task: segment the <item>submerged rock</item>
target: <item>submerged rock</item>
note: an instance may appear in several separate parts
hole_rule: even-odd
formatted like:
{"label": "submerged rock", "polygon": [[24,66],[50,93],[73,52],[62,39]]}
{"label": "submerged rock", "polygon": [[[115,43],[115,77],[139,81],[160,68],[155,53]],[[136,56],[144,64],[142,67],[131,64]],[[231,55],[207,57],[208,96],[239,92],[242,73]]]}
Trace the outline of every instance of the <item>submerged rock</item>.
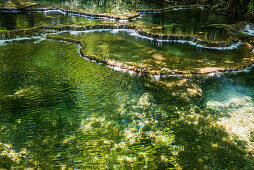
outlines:
{"label": "submerged rock", "polygon": [[15,151],[12,146],[12,145],[7,144],[3,143],[0,143],[0,165],[1,169],[5,167],[11,167],[11,165],[16,165],[20,164],[21,161],[25,158],[26,158],[29,153],[25,148],[21,149],[21,151],[19,152]]}
{"label": "submerged rock", "polygon": [[187,88],[187,92],[188,96],[192,98],[201,97],[202,95],[202,89],[197,85],[192,83],[190,88]]}
{"label": "submerged rock", "polygon": [[215,101],[210,100],[210,102],[209,100],[206,104],[207,108],[213,109],[214,110],[223,111],[225,107],[221,102]]}
{"label": "submerged rock", "polygon": [[226,131],[230,136],[231,140],[237,140],[239,139],[246,142],[246,150],[249,151],[253,151],[254,145],[253,137],[254,125],[254,102],[253,102],[251,97],[247,96],[242,96],[240,97],[235,97],[228,100],[222,102],[214,101],[208,101],[207,103],[207,107],[219,113],[221,113],[222,110],[227,116],[222,116],[222,117],[218,119],[217,124],[224,127]]}
{"label": "submerged rock", "polygon": [[251,99],[251,97],[247,96],[240,98],[233,98],[230,100],[229,101],[229,108],[239,108],[241,107],[250,105]]}
{"label": "submerged rock", "polygon": [[138,106],[145,107],[149,107],[151,104],[152,97],[151,94],[148,93],[144,93],[140,98],[138,104]]}

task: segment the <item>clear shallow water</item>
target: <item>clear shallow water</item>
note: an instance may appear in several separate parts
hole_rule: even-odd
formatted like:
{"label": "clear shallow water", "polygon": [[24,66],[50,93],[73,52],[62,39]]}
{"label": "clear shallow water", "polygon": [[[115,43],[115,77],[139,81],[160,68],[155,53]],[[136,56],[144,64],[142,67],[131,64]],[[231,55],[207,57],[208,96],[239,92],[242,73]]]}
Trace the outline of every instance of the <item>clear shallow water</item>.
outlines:
{"label": "clear shallow water", "polygon": [[[138,78],[119,72],[115,72],[105,66],[97,65],[96,63],[88,62],[79,56],[75,45],[52,41],[43,41],[39,43],[26,42],[14,42],[9,45],[0,47],[1,55],[1,93],[0,97],[1,121],[1,142],[4,143],[12,144],[14,150],[19,151],[23,148],[27,149],[29,157],[25,162],[25,165],[29,166],[28,161],[30,158],[35,161],[37,160],[40,167],[53,167],[58,156],[60,163],[56,163],[56,167],[66,164],[63,162],[72,162],[74,166],[79,164],[74,162],[79,156],[67,150],[73,147],[77,149],[77,144],[68,144],[68,140],[85,140],[86,142],[99,141],[99,134],[79,134],[82,122],[87,120],[92,122],[101,119],[112,123],[112,132],[101,132],[104,140],[121,140],[121,135],[114,132],[116,127],[123,129],[122,119],[127,119],[120,114],[124,110],[118,109],[127,105],[133,106],[129,103],[137,104],[138,100],[146,91]],[[31,166],[37,165],[32,161]],[[94,154],[92,149],[89,154]],[[134,111],[129,108],[129,112]]]}
{"label": "clear shallow water", "polygon": [[82,40],[86,45],[84,49],[86,53],[104,58],[112,59],[133,65],[158,70],[165,68],[168,68],[174,70],[185,70],[195,72],[199,71],[206,67],[217,68],[223,67],[232,68],[239,66],[243,61],[243,59],[249,56],[251,51],[245,46],[240,47],[232,50],[217,50],[200,48],[186,43],[184,44],[171,42],[159,42],[138,38],[131,34],[135,33],[131,30],[123,31],[109,31],[111,30],[105,31],[96,30],[91,32],[87,31],[82,33],[77,31],[58,34],[57,36],[66,37]]}
{"label": "clear shallow water", "polygon": [[[235,75],[227,74],[221,77],[214,77],[204,80],[169,78],[159,82],[154,82],[144,77],[137,77],[127,74],[113,71],[105,66],[84,60],[79,54],[77,45],[55,41],[27,41],[11,42],[0,47],[0,168],[26,168],[59,169],[63,167],[82,169],[92,168],[97,169],[164,169],[174,167],[183,167],[187,169],[234,169],[250,169],[254,166],[252,153],[253,141],[252,127],[253,105],[253,70],[247,73],[239,73]],[[207,63],[215,60],[219,63],[231,59],[238,63],[238,55],[246,56],[247,51],[243,48],[230,51],[218,51],[197,48],[186,44],[169,43],[160,45],[146,40],[137,39],[123,32],[116,34],[106,32],[75,35],[61,34],[90,41],[87,47],[91,53],[102,54],[106,57],[114,57],[118,60],[142,62],[146,58],[161,62],[161,55],[172,56],[179,59],[179,63],[184,59],[184,64],[192,63],[201,57]],[[151,59],[149,54],[161,54]],[[202,87],[203,95],[201,99],[199,86]],[[233,136],[237,132],[241,132],[240,137]],[[239,102],[235,97],[244,99]],[[238,112],[242,116],[237,118]],[[229,58],[220,58],[225,55]],[[179,67],[176,63],[173,67]]]}
{"label": "clear shallow water", "polygon": [[208,108],[217,112],[216,116],[218,117],[218,124],[222,125],[225,129],[231,136],[236,136],[231,139],[238,139],[246,141],[243,145],[245,145],[246,149],[250,150],[253,157],[254,137],[253,131],[254,129],[254,125],[253,121],[254,117],[254,86],[253,82],[254,78],[253,74],[254,70],[253,68],[248,72],[243,72],[235,74],[231,73],[223,75],[219,77],[213,77],[206,80],[202,86],[204,91],[203,96],[205,100],[205,104]]}
{"label": "clear shallow water", "polygon": [[[161,83],[152,82],[146,78],[134,77],[124,73],[112,71],[105,66],[84,60],[78,53],[76,45],[55,41],[31,41],[14,42],[0,47],[1,74],[0,95],[0,146],[2,151],[0,162],[2,168],[15,167],[39,167],[45,169],[68,167],[80,169],[89,168],[147,168],[152,169],[173,167],[177,164],[182,167],[198,167],[202,168],[209,167],[217,168],[234,167],[241,168],[251,166],[251,160],[241,145],[231,142],[225,130],[212,124],[218,120],[211,120],[211,116],[218,112],[199,108],[193,104],[197,102],[183,89],[190,89],[196,86],[189,81],[176,78],[165,80],[168,85],[172,84],[172,88],[167,88]],[[242,154],[246,154],[246,158],[242,160]],[[196,117],[202,118],[197,121]],[[189,101],[192,105],[188,106]]]}
{"label": "clear shallow water", "polygon": [[212,27],[208,25],[215,24],[231,24],[235,22],[234,20],[229,20],[226,16],[218,14],[207,9],[192,8],[190,9],[186,9],[172,10],[164,12],[158,13],[146,13],[142,14],[142,18],[137,20],[140,21],[160,25],[164,27],[164,29],[162,32],[170,34],[179,34],[198,35],[206,39],[211,40],[227,40],[230,36],[225,30]]}
{"label": "clear shallow water", "polygon": [[70,25],[74,25],[72,24],[79,25],[102,23],[103,21],[88,19],[80,17],[63,15],[59,12],[53,12],[43,13],[37,12],[39,13],[27,13],[23,14],[17,13],[11,13],[7,14],[5,13],[0,13],[0,30],[9,30],[26,28],[30,28],[40,26],[45,26],[49,25],[53,26]]}

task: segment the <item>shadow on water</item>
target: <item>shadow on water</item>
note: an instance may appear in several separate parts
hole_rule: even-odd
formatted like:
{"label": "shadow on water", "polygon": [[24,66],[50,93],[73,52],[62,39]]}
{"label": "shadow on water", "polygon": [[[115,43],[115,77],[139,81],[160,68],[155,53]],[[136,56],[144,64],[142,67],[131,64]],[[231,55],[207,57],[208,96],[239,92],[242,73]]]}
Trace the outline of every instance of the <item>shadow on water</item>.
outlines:
{"label": "shadow on water", "polygon": [[[52,41],[32,42],[14,42],[5,46],[1,46],[1,96],[0,100],[1,108],[1,150],[5,152],[1,156],[1,167],[5,168],[14,167],[25,167],[58,168],[64,165],[68,165],[68,167],[77,166],[81,163],[76,162],[80,155],[86,154],[95,154],[99,151],[96,144],[104,149],[102,145],[107,138],[113,141],[118,141],[121,137],[121,133],[122,125],[117,124],[122,117],[117,110],[122,103],[139,95],[143,92],[138,79],[125,74],[114,72],[106,67],[84,60],[79,56],[75,45]],[[82,125],[86,126],[85,121],[92,122],[90,126],[96,129],[88,132],[81,132]],[[83,167],[95,157],[91,156],[86,158],[88,160],[81,160]],[[99,119],[103,119],[107,126],[103,126],[97,130],[96,127],[100,127]],[[80,146],[84,144],[85,150],[81,150],[75,142],[81,142]],[[107,133],[103,130],[108,129]]]}

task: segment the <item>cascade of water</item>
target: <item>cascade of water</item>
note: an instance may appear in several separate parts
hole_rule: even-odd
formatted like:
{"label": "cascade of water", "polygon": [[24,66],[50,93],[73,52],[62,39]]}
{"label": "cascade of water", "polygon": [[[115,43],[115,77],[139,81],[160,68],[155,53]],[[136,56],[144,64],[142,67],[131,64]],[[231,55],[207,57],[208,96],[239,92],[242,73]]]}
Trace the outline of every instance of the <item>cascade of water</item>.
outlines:
{"label": "cascade of water", "polygon": [[242,32],[249,35],[254,36],[254,29],[252,29],[252,28],[248,23],[242,30]]}
{"label": "cascade of water", "polygon": [[2,40],[4,39],[0,40],[0,46],[7,45],[7,44],[12,42],[15,41],[32,40],[39,40],[35,42],[38,42],[40,39],[41,41],[46,39],[40,36],[26,37],[18,37],[17,35],[17,37],[9,39]]}

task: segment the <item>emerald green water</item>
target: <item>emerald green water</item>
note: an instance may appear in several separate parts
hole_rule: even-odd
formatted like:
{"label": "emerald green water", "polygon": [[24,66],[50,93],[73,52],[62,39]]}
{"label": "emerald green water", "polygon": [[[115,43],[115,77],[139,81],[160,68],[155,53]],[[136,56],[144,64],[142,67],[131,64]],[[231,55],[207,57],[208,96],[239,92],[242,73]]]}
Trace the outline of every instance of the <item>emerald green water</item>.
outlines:
{"label": "emerald green water", "polygon": [[197,72],[206,67],[218,68],[222,67],[231,68],[235,68],[239,66],[244,62],[244,58],[249,57],[251,55],[251,50],[245,46],[230,50],[221,50],[200,48],[187,43],[165,42],[159,42],[138,38],[131,35],[136,32],[130,30],[124,31],[102,31],[98,30],[98,32],[70,32],[58,34],[57,36],[77,39],[82,41],[85,43],[85,47],[84,51],[88,54],[98,56],[101,58],[112,59],[136,66],[143,67],[155,70],[159,70],[166,68],[173,70],[185,70],[195,72]]}
{"label": "emerald green water", "polygon": [[146,13],[142,14],[142,18],[137,20],[143,22],[160,25],[164,27],[163,33],[174,34],[198,35],[203,38],[210,40],[227,40],[230,36],[225,30],[216,28],[210,26],[208,25],[215,24],[231,24],[236,22],[236,20],[228,19],[227,16],[221,15],[211,11],[207,9],[194,8],[192,9],[186,9],[172,10],[159,13]]}
{"label": "emerald green water", "polygon": [[[254,103],[253,68],[247,72],[220,74],[213,76],[185,78],[175,77],[165,77],[158,81],[153,81],[145,76],[137,76],[115,71],[102,64],[98,64],[80,57],[78,45],[66,42],[45,40],[35,40],[11,41],[0,46],[0,169],[23,169],[27,168],[54,169],[68,168],[79,169],[167,169],[171,168],[194,169],[250,169],[254,166],[253,149],[253,113]],[[119,32],[115,30],[114,34],[110,32],[90,32],[78,34],[74,32],[57,34],[54,36],[68,37],[81,40],[85,43],[87,53],[97,55],[102,58],[113,59],[135,65],[140,64],[156,69],[167,67],[171,69],[188,70],[207,67],[232,67],[239,64],[251,55],[250,50],[244,46],[231,50],[220,50],[200,48],[192,45],[176,43],[160,43],[131,36],[131,32]],[[30,16],[19,14],[1,14],[1,29],[12,29],[33,27],[41,24],[49,25],[87,23],[96,21],[64,16],[56,16],[36,14]],[[44,18],[40,20],[32,20],[33,16]]]}
{"label": "emerald green water", "polygon": [[42,13],[32,13],[28,14],[26,13],[22,14],[18,13],[13,13],[5,14],[1,13],[0,16],[0,30],[11,30],[16,29],[31,28],[41,26],[46,26],[50,25],[53,26],[70,25],[74,25],[72,24],[79,25],[102,23],[103,21],[89,19],[73,16],[66,16],[58,12],[48,12],[47,15],[46,15]]}
{"label": "emerald green water", "polygon": [[[0,47],[1,53],[1,90],[0,103],[1,117],[0,121],[1,131],[0,138],[2,154],[0,164],[2,168],[15,167],[25,168],[32,167],[39,167],[45,169],[53,169],[63,167],[70,167],[79,169],[92,168],[138,168],[145,168],[152,169],[173,167],[177,164],[191,168],[196,167],[204,168],[209,167],[219,168],[232,167],[236,168],[251,167],[251,156],[244,150],[244,146],[237,143],[232,143],[225,129],[212,125],[218,120],[219,111],[204,108],[197,106],[198,100],[188,95],[184,97],[172,94],[171,92],[185,94],[184,89],[193,88],[192,84],[176,78],[163,80],[167,83],[179,84],[172,88],[166,88],[162,85],[144,78],[131,76],[126,73],[116,72],[104,66],[85,60],[78,55],[76,45],[55,41],[45,41],[34,43],[37,41],[22,41],[13,43]],[[205,93],[204,98],[210,101],[210,96]],[[248,76],[244,76],[243,80],[248,80]],[[202,118],[196,121],[196,116]],[[205,88],[210,86],[205,86],[204,90],[210,94]],[[244,153],[246,158],[242,159]]]}
{"label": "emerald green water", "polygon": [[[11,144],[14,150],[18,152],[23,148],[27,148],[28,154],[24,159],[18,158],[22,165],[28,167],[37,165],[34,161],[38,161],[38,165],[42,168],[47,168],[60,167],[61,165],[76,166],[88,164],[92,160],[92,156],[88,157],[79,155],[80,154],[96,154],[100,152],[100,148],[96,148],[96,142],[102,142],[106,141],[114,143],[122,139],[122,130],[124,130],[124,120],[128,121],[127,114],[119,108],[128,109],[128,112],[134,112],[134,110],[125,107],[131,106],[137,103],[139,99],[146,91],[139,78],[122,73],[113,71],[104,66],[84,60],[79,56],[75,45],[52,41],[43,41],[36,44],[27,40],[27,42],[15,42],[6,46],[1,46],[1,95],[0,99],[1,117],[1,143],[6,143]],[[89,121],[94,129],[83,129]],[[0,165],[8,166],[8,163],[2,158]],[[80,142],[80,147],[87,147],[91,149],[79,151],[79,143]],[[10,164],[18,166],[19,164],[9,160]],[[105,143],[105,150],[109,144]],[[99,144],[103,151],[104,146]],[[91,148],[87,146],[90,142]],[[101,119],[104,122],[97,122]],[[79,158],[84,160],[78,161]],[[83,133],[82,130],[87,131]]]}

